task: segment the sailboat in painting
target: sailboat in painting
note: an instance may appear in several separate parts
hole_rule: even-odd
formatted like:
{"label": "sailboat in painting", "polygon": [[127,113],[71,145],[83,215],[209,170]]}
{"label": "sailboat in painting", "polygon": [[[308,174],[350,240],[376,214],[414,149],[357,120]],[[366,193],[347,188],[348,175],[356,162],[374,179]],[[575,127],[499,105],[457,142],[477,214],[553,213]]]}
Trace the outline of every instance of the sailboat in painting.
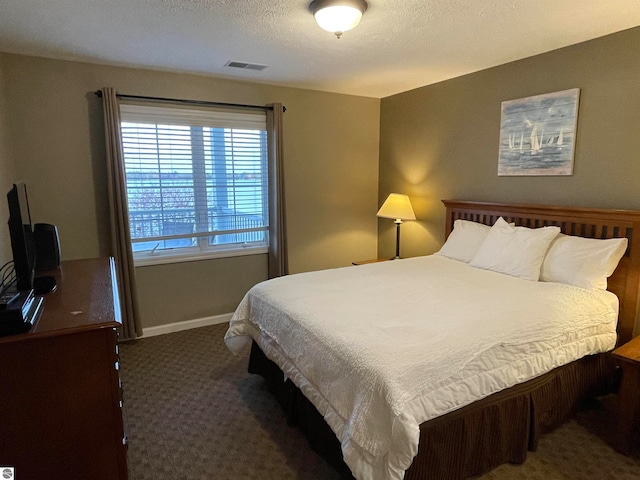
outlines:
{"label": "sailboat in painting", "polygon": [[523,149],[524,138],[524,134],[521,130],[521,135],[519,141],[519,142],[516,147],[516,139],[517,141],[516,132],[512,131],[509,136],[508,143],[509,148],[510,150],[519,149],[522,153]]}
{"label": "sailboat in painting", "polygon": [[540,151],[541,147],[540,141],[538,139],[537,129],[537,125],[534,124],[530,136],[531,153],[536,154]]}
{"label": "sailboat in painting", "polygon": [[548,139],[544,142],[540,142],[544,147],[548,147],[550,148],[555,146],[562,147],[564,143],[564,130],[562,127],[558,135],[553,134],[549,135]]}

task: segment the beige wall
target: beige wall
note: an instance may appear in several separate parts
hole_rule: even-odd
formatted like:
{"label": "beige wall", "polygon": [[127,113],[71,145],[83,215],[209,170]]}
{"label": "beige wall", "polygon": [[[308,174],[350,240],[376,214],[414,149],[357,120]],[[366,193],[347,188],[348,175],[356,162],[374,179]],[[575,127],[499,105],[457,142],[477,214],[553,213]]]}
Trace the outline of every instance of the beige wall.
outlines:
{"label": "beige wall", "polygon": [[3,265],[12,259],[9,232],[8,228],[6,224],[9,215],[7,203],[4,199],[4,195],[11,187],[12,183],[16,181],[14,170],[14,160],[10,148],[8,129],[8,120],[6,104],[6,98],[4,82],[4,69],[0,62],[0,195],[0,235],[0,265]]}
{"label": "beige wall", "polygon": [[[0,65],[5,77],[8,129],[16,161],[16,175],[28,183],[33,221],[57,224],[59,230],[63,259],[86,258],[110,254],[101,100],[92,93],[103,86],[114,86],[120,93],[252,104],[282,102],[287,108],[284,119],[285,182],[291,271],[295,272],[349,265],[352,260],[376,256],[377,226],[375,215],[377,203],[379,126],[379,100],[190,75],[96,65],[6,54],[0,54]],[[231,312],[250,286],[266,278],[266,259],[264,255],[242,257],[139,268],[137,273],[143,325],[147,327]]]}
{"label": "beige wall", "polygon": [[[640,209],[640,57],[640,27],[386,98],[381,101],[381,127],[379,204],[391,192],[407,193],[411,197],[419,222],[405,222],[402,228],[402,256],[429,254],[438,249],[444,240],[444,209],[440,199],[456,199],[586,206],[609,208]],[[573,176],[557,177],[497,177],[497,165],[501,101],[578,87],[581,91]],[[395,243],[392,221],[380,220],[379,255],[392,255]]]}

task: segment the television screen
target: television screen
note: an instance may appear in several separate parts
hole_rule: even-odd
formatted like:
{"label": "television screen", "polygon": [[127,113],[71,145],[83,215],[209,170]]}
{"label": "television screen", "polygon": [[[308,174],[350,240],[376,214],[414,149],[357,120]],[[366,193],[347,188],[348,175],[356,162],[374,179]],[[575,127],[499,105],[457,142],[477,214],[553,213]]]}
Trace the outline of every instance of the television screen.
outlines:
{"label": "television screen", "polygon": [[14,184],[12,189],[7,193],[7,197],[9,208],[9,227],[17,285],[18,290],[27,290],[33,288],[34,272],[35,252],[30,214],[26,186],[23,182],[19,184]]}

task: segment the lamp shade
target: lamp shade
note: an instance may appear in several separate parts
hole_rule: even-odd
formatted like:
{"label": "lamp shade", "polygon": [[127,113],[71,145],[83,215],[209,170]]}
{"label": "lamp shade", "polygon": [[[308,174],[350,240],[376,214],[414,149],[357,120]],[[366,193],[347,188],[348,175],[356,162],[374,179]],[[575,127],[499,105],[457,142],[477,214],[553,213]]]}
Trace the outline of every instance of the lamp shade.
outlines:
{"label": "lamp shade", "polygon": [[385,201],[377,213],[377,217],[405,220],[415,220],[416,218],[409,198],[407,195],[401,194],[391,193]]}
{"label": "lamp shade", "polygon": [[318,24],[321,28],[334,34],[339,38],[343,32],[350,30],[357,26],[367,8],[367,4],[365,0],[313,0],[309,6]]}

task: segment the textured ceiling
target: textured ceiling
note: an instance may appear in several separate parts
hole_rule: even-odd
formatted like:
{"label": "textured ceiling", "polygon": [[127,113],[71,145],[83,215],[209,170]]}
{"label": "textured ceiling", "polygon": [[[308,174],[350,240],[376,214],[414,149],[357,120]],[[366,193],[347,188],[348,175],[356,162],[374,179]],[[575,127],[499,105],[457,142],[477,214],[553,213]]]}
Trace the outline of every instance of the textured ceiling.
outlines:
{"label": "textured ceiling", "polygon": [[[393,94],[640,25],[640,0],[368,0],[369,7],[358,27],[337,39],[317,26],[307,7],[310,0],[0,0],[0,51],[98,63],[198,73],[272,84],[381,98]],[[230,60],[268,65],[264,71],[234,69],[223,66]]]}

